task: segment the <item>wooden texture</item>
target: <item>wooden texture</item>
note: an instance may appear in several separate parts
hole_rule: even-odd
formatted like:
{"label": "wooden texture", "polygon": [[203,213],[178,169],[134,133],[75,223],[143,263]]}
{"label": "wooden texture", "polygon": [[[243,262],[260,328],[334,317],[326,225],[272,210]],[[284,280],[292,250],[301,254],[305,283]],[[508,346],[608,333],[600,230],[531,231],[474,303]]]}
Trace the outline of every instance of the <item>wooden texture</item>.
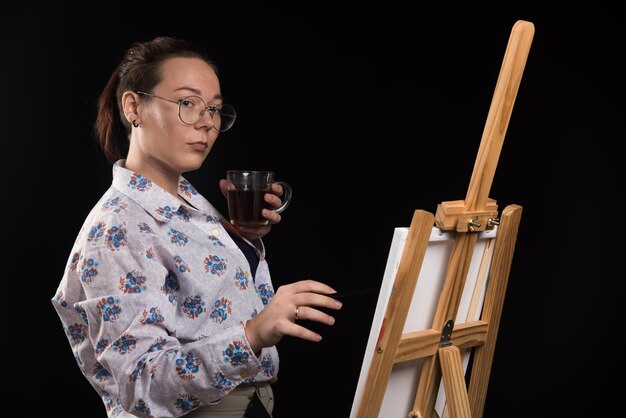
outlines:
{"label": "wooden texture", "polygon": [[490,228],[489,219],[496,218],[498,215],[497,202],[491,198],[487,200],[484,211],[469,212],[466,208],[466,204],[464,200],[447,201],[439,204],[435,215],[435,222],[436,226],[445,231],[454,230],[458,232],[468,232],[467,220],[474,219],[481,224],[481,227],[476,228],[474,232],[482,231]]}
{"label": "wooden texture", "polygon": [[454,344],[438,349],[438,354],[443,376],[445,390],[450,416],[456,418],[471,418],[471,414],[467,391],[465,384],[464,372],[459,349]]}
{"label": "wooden texture", "polygon": [[[516,205],[508,206],[503,213],[496,240],[481,320],[456,324],[450,336],[450,345],[440,346],[440,337],[445,323],[456,318],[477,238],[476,232],[491,228],[496,224],[491,221],[497,217],[497,203],[488,197],[534,33],[533,23],[520,20],[513,26],[498,78],[465,200],[444,202],[438,206],[437,216],[419,210],[415,211],[384,317],[384,326],[378,339],[377,349],[371,362],[364,391],[357,414],[357,418],[374,418],[379,416],[388,381],[394,364],[423,357],[422,369],[412,410],[407,415],[411,417],[434,418],[438,415],[434,409],[439,384],[443,375],[446,398],[445,415],[451,418],[478,418],[482,416],[499,322],[522,208]],[[404,335],[402,333],[429,240],[429,236],[434,220],[441,229],[458,231],[447,265],[444,285],[440,294],[431,329]],[[466,388],[464,374],[459,347],[475,347],[477,357],[473,360],[470,387]],[[472,309],[479,309],[475,300]],[[484,281],[484,267],[481,272]]]}
{"label": "wooden texture", "polygon": [[489,284],[487,290],[481,320],[489,324],[485,343],[475,349],[473,364],[469,387],[469,395],[472,417],[482,417],[499,326],[513,256],[523,207],[516,205],[509,205],[504,209],[495,245],[493,259],[491,264]]}
{"label": "wooden texture", "polygon": [[[465,201],[465,210],[469,212],[486,211],[489,203],[488,197],[506,132],[534,33],[534,26],[531,22],[519,21],[513,26],[492,100]],[[459,233],[451,257],[445,284],[437,309],[433,323],[433,329],[440,331],[447,320],[456,318],[460,297],[459,290],[462,292],[468,267],[466,264],[474,249],[475,233]],[[425,359],[414,405],[414,411],[426,418],[432,418],[435,414],[434,409],[441,372],[434,357]],[[448,283],[449,279],[455,283]]]}
{"label": "wooden texture", "polygon": [[[491,264],[494,245],[493,240],[489,240],[486,244],[481,261],[474,290],[466,318],[463,318],[466,322],[459,324],[456,331],[460,328],[467,327],[475,322],[469,322],[478,316],[484,302],[482,299],[483,291],[486,287],[487,278]],[[479,340],[476,339],[467,341],[461,339],[457,337],[454,342],[455,346],[462,348],[465,346],[474,346],[479,345]],[[480,334],[481,339],[480,342],[482,342],[486,339],[487,323],[483,321],[476,321],[477,323],[484,324],[484,328],[485,334]],[[447,401],[442,414],[442,418],[449,416]],[[471,336],[478,335],[475,331]]]}
{"label": "wooden texture", "polygon": [[520,20],[514,24],[505,53],[481,140],[480,146],[466,197],[466,211],[483,211],[485,207],[493,180],[502,146],[524,70],[534,34],[534,27],[532,23]]}
{"label": "wooden texture", "polygon": [[[398,363],[417,359],[436,354],[439,347],[441,337],[441,333],[431,329],[427,330],[403,334],[396,352],[394,363]],[[456,325],[452,333],[451,340],[456,347],[465,348],[481,345],[485,340],[487,335],[488,325],[485,321],[472,321]]]}
{"label": "wooden texture", "polygon": [[359,408],[358,416],[373,418],[378,416],[387,384],[394,362],[395,353],[398,347],[422,263],[427,247],[435,216],[427,211],[415,210],[403,252],[385,314],[383,333],[379,338],[379,342],[370,366],[367,382],[364,391],[366,395]]}
{"label": "wooden texture", "polygon": [[[458,233],[449,261],[444,287],[441,293],[434,319],[432,328],[440,332],[447,321],[455,318],[464,287],[466,277],[477,237],[477,233]],[[436,360],[434,356],[425,360],[420,379],[413,409],[419,411],[425,417],[429,417],[430,411],[434,411],[434,407],[440,380],[442,376]]]}

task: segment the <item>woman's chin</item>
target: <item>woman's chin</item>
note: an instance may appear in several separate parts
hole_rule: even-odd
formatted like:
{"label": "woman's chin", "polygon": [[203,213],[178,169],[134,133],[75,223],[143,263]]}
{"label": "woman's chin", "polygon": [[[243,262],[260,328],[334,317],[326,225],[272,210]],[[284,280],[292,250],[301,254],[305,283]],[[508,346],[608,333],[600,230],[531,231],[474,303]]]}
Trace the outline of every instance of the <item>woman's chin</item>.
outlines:
{"label": "woman's chin", "polygon": [[202,155],[198,154],[192,157],[188,158],[184,162],[182,171],[185,172],[194,171],[200,168],[204,162],[206,158],[206,155]]}

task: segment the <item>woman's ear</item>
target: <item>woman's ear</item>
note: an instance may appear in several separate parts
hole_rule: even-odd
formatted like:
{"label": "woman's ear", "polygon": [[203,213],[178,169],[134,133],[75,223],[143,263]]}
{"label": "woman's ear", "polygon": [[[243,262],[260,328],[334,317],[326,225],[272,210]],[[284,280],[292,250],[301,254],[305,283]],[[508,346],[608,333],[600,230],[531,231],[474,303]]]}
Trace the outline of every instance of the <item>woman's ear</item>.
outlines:
{"label": "woman's ear", "polygon": [[123,112],[127,121],[134,126],[136,126],[140,123],[139,119],[138,110],[139,100],[138,95],[134,92],[129,90],[123,93],[122,102]]}

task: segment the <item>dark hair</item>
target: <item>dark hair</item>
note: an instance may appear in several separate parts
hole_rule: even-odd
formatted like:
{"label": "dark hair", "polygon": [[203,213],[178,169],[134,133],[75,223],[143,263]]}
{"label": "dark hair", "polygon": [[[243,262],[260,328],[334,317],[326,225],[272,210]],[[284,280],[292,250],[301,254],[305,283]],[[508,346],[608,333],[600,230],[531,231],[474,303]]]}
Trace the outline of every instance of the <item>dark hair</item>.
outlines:
{"label": "dark hair", "polygon": [[121,101],[124,91],[143,91],[150,92],[162,79],[162,62],[168,59],[176,57],[197,58],[204,60],[217,72],[217,65],[203,52],[184,40],[171,37],[157,37],[152,40],[144,42],[136,42],[127,51],[123,59],[111,75],[98,100],[98,112],[94,128],[98,142],[108,162],[113,163],[118,160],[126,157],[128,150],[128,137],[132,127],[124,115]]}

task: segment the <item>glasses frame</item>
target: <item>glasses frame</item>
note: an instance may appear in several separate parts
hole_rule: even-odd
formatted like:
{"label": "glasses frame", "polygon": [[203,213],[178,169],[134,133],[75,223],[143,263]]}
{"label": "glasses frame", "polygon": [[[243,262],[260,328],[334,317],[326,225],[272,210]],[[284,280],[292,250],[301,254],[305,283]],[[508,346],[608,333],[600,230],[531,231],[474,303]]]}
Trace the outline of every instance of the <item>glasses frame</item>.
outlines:
{"label": "glasses frame", "polygon": [[[207,105],[206,101],[201,97],[196,95],[189,95],[177,100],[170,99],[154,94],[141,91],[135,91],[135,93],[149,97],[158,99],[173,103],[178,105],[178,115],[180,120],[186,125],[194,125],[199,122],[207,111],[212,119],[214,114],[219,112],[221,115],[221,109],[216,105]],[[200,113],[197,121],[193,123],[189,123],[184,121],[181,115],[181,106],[183,101],[189,98],[198,98],[204,105],[204,110]],[[224,132],[229,130],[233,126],[236,119],[236,112],[233,106],[229,104],[221,103],[222,108],[226,106],[232,109],[233,115],[233,122],[225,129],[218,129],[214,123],[213,128],[220,132]]]}

